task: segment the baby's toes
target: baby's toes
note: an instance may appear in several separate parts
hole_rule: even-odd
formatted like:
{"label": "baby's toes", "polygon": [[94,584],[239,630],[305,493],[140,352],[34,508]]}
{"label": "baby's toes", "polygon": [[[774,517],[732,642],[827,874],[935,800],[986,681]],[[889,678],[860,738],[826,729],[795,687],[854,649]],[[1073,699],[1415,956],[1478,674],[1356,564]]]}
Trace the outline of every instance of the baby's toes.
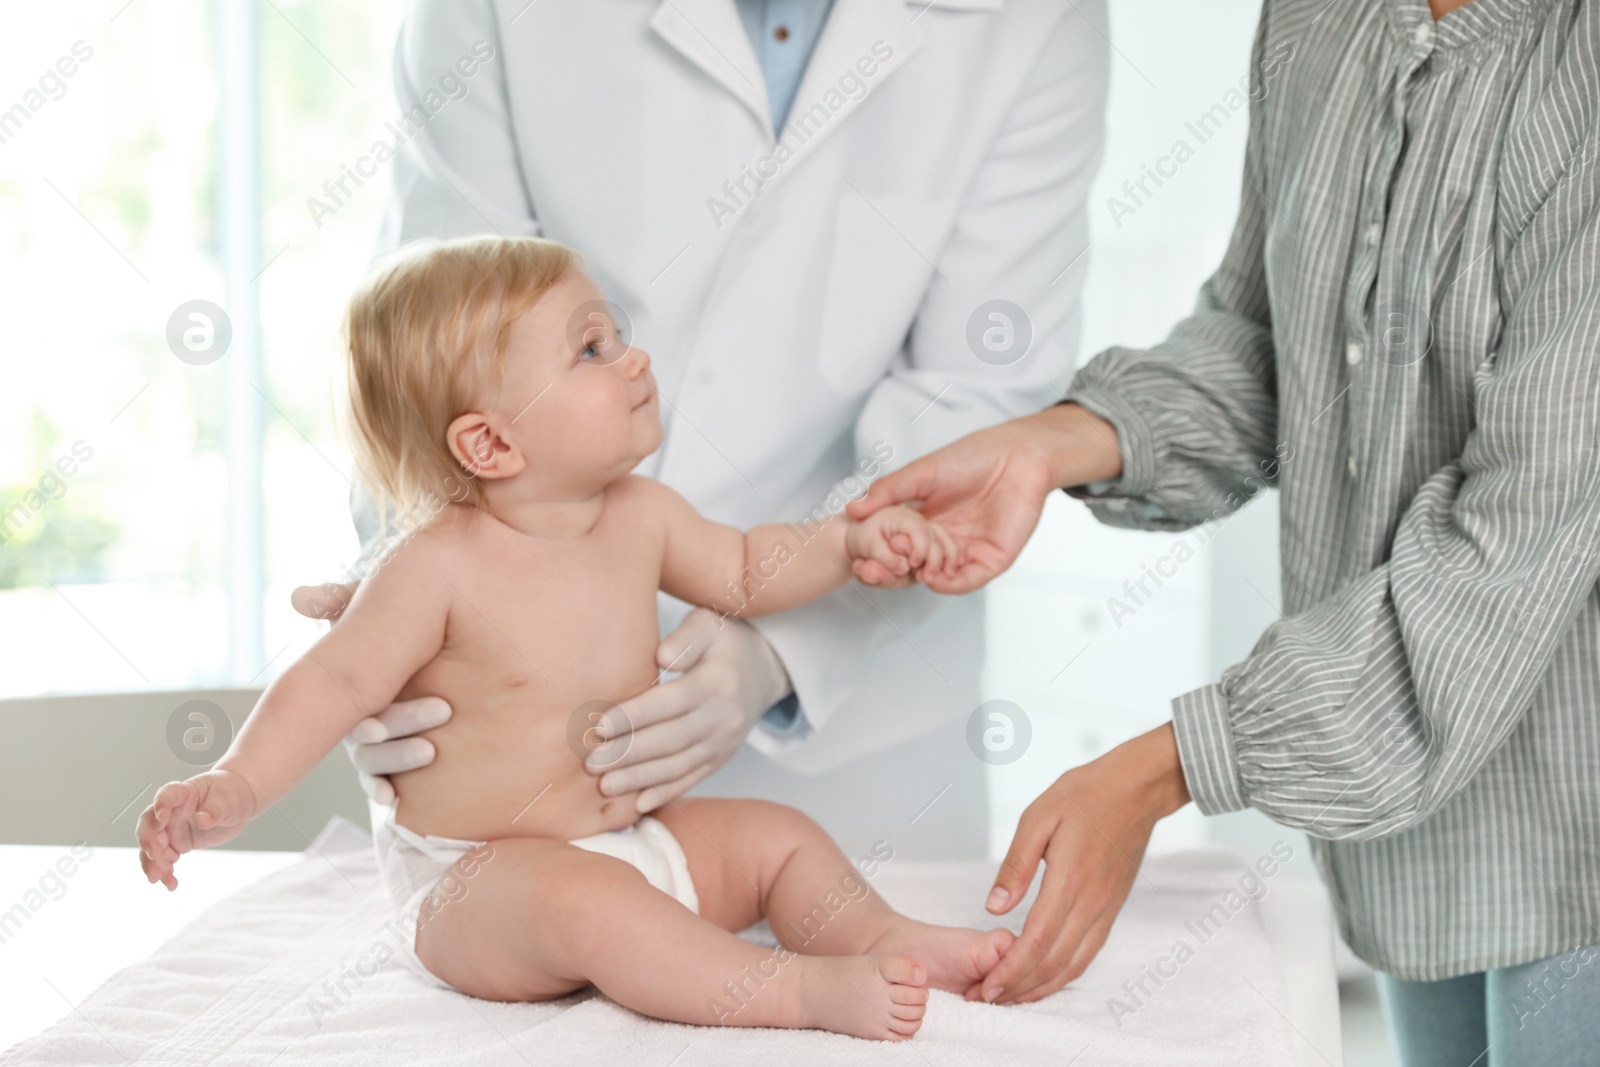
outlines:
{"label": "baby's toes", "polygon": [[985,936],[975,941],[973,945],[973,962],[980,978],[985,977],[999,963],[1016,939],[1015,934],[1006,929],[996,929],[987,932]]}
{"label": "baby's toes", "polygon": [[891,1003],[889,1013],[892,1018],[904,1021],[919,1021],[924,1017],[926,1010],[926,1004],[907,1004]]}
{"label": "baby's toes", "polygon": [[926,1005],[928,998],[928,988],[924,985],[892,984],[889,991],[890,1003],[899,1006],[912,1007]]}
{"label": "baby's toes", "polygon": [[880,959],[879,970],[881,977],[891,984],[890,999],[896,1003],[926,1003],[927,997],[926,983],[927,979],[927,968],[914,958],[901,956],[885,956]]}

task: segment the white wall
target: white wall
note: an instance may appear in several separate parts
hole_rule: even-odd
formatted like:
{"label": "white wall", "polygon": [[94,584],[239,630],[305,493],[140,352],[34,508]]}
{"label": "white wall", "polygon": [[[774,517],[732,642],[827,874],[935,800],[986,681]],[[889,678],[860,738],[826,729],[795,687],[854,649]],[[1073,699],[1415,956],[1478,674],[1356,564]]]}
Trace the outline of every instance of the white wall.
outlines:
{"label": "white wall", "polygon": [[[1013,701],[1027,713],[1034,732],[1027,754],[1011,765],[991,768],[992,852],[1003,854],[1022,808],[1064,770],[1170,718],[1170,698],[1215,680],[1223,667],[1241,658],[1277,612],[1276,500],[1262,499],[1231,520],[1136,613],[1113,620],[1106,601],[1171,549],[1183,535],[1135,533],[1099,526],[1081,506],[1056,493],[1034,539],[1014,569],[991,587],[986,696]],[[1242,109],[1202,144],[1185,125],[1226,96],[1246,73],[1260,0],[1110,0],[1110,27],[1100,26],[1113,43],[1107,155],[1091,198],[1092,241],[1082,359],[1114,344],[1145,345],[1158,341],[1191,307],[1198,287],[1220,259],[1235,213],[1248,118]],[[1206,821],[1192,807],[1159,827],[1152,848],[1161,849],[1220,839],[1250,851],[1271,826],[1253,815]],[[1136,200],[1124,192],[1181,139],[1194,154],[1157,188],[1149,179]],[[1113,196],[1133,211],[1111,210]]]}

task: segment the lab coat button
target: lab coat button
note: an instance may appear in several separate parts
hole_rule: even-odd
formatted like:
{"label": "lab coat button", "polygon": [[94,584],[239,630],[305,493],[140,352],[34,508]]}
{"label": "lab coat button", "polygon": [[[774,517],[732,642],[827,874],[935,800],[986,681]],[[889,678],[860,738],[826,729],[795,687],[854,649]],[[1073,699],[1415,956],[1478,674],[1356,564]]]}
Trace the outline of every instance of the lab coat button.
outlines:
{"label": "lab coat button", "polygon": [[1374,221],[1368,228],[1366,235],[1366,239],[1369,246],[1375,247],[1379,244],[1382,234],[1382,227],[1380,223]]}
{"label": "lab coat button", "polygon": [[1358,467],[1356,459],[1352,453],[1347,459],[1347,468],[1350,475],[1353,479],[1358,476]]}
{"label": "lab coat button", "polygon": [[1432,26],[1430,21],[1422,21],[1417,26],[1414,32],[1414,40],[1416,45],[1421,46],[1425,46],[1431,38],[1432,30]]}
{"label": "lab coat button", "polygon": [[1346,356],[1347,363],[1352,367],[1357,366],[1363,361],[1364,354],[1362,345],[1358,342],[1352,342],[1347,345]]}

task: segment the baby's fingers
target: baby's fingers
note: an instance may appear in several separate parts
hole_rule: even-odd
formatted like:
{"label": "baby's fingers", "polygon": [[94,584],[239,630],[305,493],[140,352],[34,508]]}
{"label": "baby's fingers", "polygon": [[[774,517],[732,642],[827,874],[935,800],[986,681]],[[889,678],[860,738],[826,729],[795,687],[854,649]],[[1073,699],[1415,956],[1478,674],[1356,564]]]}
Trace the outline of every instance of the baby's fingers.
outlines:
{"label": "baby's fingers", "polygon": [[[172,872],[176,854],[171,848],[165,831],[141,827],[139,838],[140,847],[139,856],[142,870],[151,884],[160,881],[170,889],[177,887]],[[146,815],[151,813],[147,808]]]}
{"label": "baby's fingers", "polygon": [[893,530],[888,536],[890,547],[908,563],[908,569],[915,569],[925,564],[929,547],[928,540],[922,527],[917,525]]}
{"label": "baby's fingers", "polygon": [[157,791],[149,810],[155,828],[161,831],[163,839],[170,843],[171,850],[177,855],[192,849],[192,835],[198,791],[191,782],[172,782]]}
{"label": "baby's fingers", "polygon": [[859,562],[874,562],[881,566],[887,574],[898,577],[908,575],[912,569],[912,565],[903,554],[896,551],[893,544],[894,533],[885,531],[871,539],[867,555]]}
{"label": "baby's fingers", "polygon": [[894,575],[876,559],[855,559],[851,565],[852,572],[857,579],[865,584],[880,588],[899,588],[911,584],[911,577]]}

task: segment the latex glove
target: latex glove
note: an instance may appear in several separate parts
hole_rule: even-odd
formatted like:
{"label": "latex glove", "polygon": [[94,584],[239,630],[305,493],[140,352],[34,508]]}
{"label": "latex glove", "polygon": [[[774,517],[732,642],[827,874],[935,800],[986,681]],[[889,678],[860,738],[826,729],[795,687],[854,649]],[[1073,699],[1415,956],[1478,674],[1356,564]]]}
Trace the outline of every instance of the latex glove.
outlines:
{"label": "latex glove", "polygon": [[764,636],[748,624],[698,607],[658,645],[657,662],[663,672],[678,671],[682,676],[653,687],[618,706],[622,715],[605,715],[595,729],[602,740],[586,759],[586,770],[600,776],[600,789],[607,797],[640,790],[638,808],[642,815],[682,795],[733,756],[758,718],[790,692],[792,686],[782,662]]}
{"label": "latex glove", "polygon": [[[374,802],[387,806],[395,802],[395,790],[387,776],[429,765],[436,757],[435,747],[428,740],[413,735],[444,724],[451,718],[452,708],[441,697],[430,696],[394,703],[377,715],[361,720],[343,740],[347,753],[358,772],[358,779],[363,790]],[[320,586],[301,586],[291,594],[291,602],[299,614],[335,623],[355,593],[358,583],[344,584],[331,583]]]}

